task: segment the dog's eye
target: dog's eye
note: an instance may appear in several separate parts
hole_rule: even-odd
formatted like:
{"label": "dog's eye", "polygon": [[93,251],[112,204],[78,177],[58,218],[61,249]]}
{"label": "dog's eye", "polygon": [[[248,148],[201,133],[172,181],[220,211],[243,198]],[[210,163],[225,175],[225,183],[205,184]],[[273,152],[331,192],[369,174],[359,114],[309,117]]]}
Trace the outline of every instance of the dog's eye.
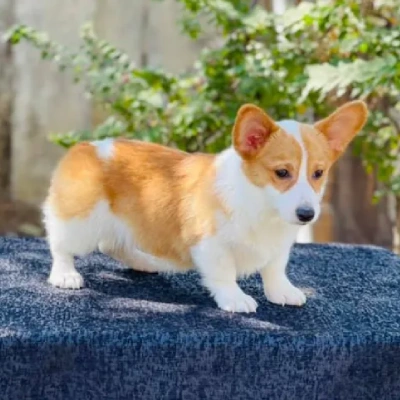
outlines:
{"label": "dog's eye", "polygon": [[317,179],[321,178],[323,174],[323,170],[316,170],[313,174],[313,178],[316,179]]}
{"label": "dog's eye", "polygon": [[281,179],[285,179],[290,178],[290,174],[288,170],[286,169],[279,169],[274,171],[277,177]]}

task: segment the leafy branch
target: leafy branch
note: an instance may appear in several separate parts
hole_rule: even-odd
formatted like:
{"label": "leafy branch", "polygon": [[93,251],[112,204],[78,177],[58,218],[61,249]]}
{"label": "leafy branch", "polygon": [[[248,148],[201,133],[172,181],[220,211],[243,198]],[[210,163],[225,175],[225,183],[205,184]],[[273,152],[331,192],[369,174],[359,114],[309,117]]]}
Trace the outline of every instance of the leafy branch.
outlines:
{"label": "leafy branch", "polygon": [[90,25],[84,26],[81,33],[82,44],[77,51],[72,51],[50,40],[45,34],[25,26],[14,27],[9,34],[10,43],[16,44],[23,40],[38,49],[44,59],[54,62],[63,70],[71,74],[73,80],[82,84],[95,102],[101,105],[109,116],[103,123],[89,131],[59,133],[51,136],[51,140],[66,147],[83,140],[122,136],[163,143],[189,151],[218,151],[230,144],[230,131],[237,110],[244,102],[254,102],[271,113],[276,119],[291,118],[310,120],[310,109],[316,117],[324,115],[343,101],[355,98],[364,98],[371,110],[369,125],[355,142],[353,148],[363,159],[367,170],[374,171],[387,189],[400,194],[400,184],[398,158],[400,143],[399,93],[400,88],[400,8],[396,0],[331,0],[314,4],[303,2],[279,16],[269,13],[255,2],[244,0],[178,0],[184,8],[183,29],[190,37],[198,37],[205,25],[219,32],[220,44],[204,49],[195,65],[189,71],[181,74],[171,74],[164,71],[137,67],[124,52],[98,38]]}

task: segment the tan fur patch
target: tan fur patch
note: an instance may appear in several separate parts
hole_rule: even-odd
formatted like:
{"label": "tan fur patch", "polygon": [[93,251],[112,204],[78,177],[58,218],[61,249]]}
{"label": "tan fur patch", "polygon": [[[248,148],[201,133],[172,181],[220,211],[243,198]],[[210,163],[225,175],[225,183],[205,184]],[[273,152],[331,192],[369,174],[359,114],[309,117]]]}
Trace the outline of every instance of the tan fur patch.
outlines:
{"label": "tan fur patch", "polygon": [[[264,147],[254,160],[243,160],[243,169],[245,174],[253,184],[260,187],[264,187],[267,185],[271,185],[280,192],[284,192],[290,189],[297,181],[302,157],[302,151],[300,145],[294,137],[286,133],[284,130],[280,129],[272,135],[267,141]],[[290,178],[285,179],[281,179],[276,175],[275,171],[280,169],[287,169],[290,174]]]}
{"label": "tan fur patch", "polygon": [[[329,170],[334,160],[334,155],[325,136],[314,128],[313,126],[305,124],[300,124],[300,132],[307,154],[307,178],[310,184],[317,193],[320,192],[327,178]],[[324,171],[322,177],[317,179],[312,175],[318,170]]]}
{"label": "tan fur patch", "polygon": [[52,182],[49,193],[48,201],[53,207],[58,217],[65,220],[73,218],[86,218],[99,200],[105,196],[103,184],[104,172],[102,163],[98,158],[95,147],[88,143],[81,143],[70,149],[60,162],[53,176]]}
{"label": "tan fur patch", "polygon": [[99,200],[107,199],[113,212],[131,227],[135,241],[140,249],[157,257],[169,260],[184,268],[191,267],[190,247],[206,236],[215,232],[215,216],[217,211],[224,213],[229,212],[213,191],[215,179],[215,156],[206,154],[192,155],[173,149],[154,144],[136,141],[116,140],[114,144],[113,155],[108,161],[102,161],[97,156],[95,147],[89,144],[81,144],[74,147],[61,162],[53,181],[50,197],[59,217],[65,219],[76,217],[84,218]]}

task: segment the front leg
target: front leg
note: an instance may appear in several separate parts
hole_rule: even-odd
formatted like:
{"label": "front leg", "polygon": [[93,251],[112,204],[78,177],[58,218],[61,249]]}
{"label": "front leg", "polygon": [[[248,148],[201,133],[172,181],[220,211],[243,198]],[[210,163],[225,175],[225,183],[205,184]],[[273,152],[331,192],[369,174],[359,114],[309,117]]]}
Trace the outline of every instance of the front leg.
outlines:
{"label": "front leg", "polygon": [[302,306],[306,301],[306,297],[304,293],[290,282],[285,272],[289,257],[289,250],[270,261],[260,272],[262,277],[265,295],[270,302],[284,306],[285,305]]}
{"label": "front leg", "polygon": [[257,308],[257,302],[250,296],[244,293],[238,285],[236,281],[237,277],[235,262],[234,258],[229,248],[223,245],[217,243],[212,240],[206,240],[195,246],[192,250],[192,255],[194,262],[203,278],[203,283],[207,288],[215,300],[219,308],[225,311],[232,312],[242,312],[246,313],[255,312]]}

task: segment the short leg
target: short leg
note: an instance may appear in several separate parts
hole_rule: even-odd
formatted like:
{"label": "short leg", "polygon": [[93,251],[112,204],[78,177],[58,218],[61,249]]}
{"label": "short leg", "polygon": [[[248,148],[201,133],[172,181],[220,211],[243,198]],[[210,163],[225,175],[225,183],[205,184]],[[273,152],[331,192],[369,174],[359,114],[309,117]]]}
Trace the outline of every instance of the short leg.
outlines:
{"label": "short leg", "polygon": [[84,282],[82,277],[75,268],[73,255],[67,253],[59,250],[52,250],[53,262],[48,282],[57,287],[69,289],[79,289],[84,286]]}
{"label": "short leg", "polygon": [[47,203],[44,208],[44,220],[53,263],[51,269],[48,282],[54,286],[69,289],[78,289],[84,286],[84,282],[82,277],[77,271],[74,264],[74,255],[81,254],[81,255],[89,253],[90,249],[90,244],[87,239],[91,235],[84,228],[84,226],[74,229],[74,226],[65,221],[59,219],[55,214],[51,206]]}
{"label": "short leg", "polygon": [[192,255],[195,263],[199,271],[203,278],[203,282],[215,300],[220,309],[230,312],[245,312],[243,313],[255,312],[257,308],[257,302],[250,296],[244,293],[238,285],[236,281],[236,271],[234,258],[229,250],[211,241],[207,241],[199,244],[192,249]]}
{"label": "short leg", "polygon": [[281,305],[285,305],[302,306],[306,301],[306,297],[304,293],[290,282],[285,272],[289,257],[289,250],[283,255],[279,256],[273,260],[265,267],[260,272],[262,277],[265,295],[270,302]]}

